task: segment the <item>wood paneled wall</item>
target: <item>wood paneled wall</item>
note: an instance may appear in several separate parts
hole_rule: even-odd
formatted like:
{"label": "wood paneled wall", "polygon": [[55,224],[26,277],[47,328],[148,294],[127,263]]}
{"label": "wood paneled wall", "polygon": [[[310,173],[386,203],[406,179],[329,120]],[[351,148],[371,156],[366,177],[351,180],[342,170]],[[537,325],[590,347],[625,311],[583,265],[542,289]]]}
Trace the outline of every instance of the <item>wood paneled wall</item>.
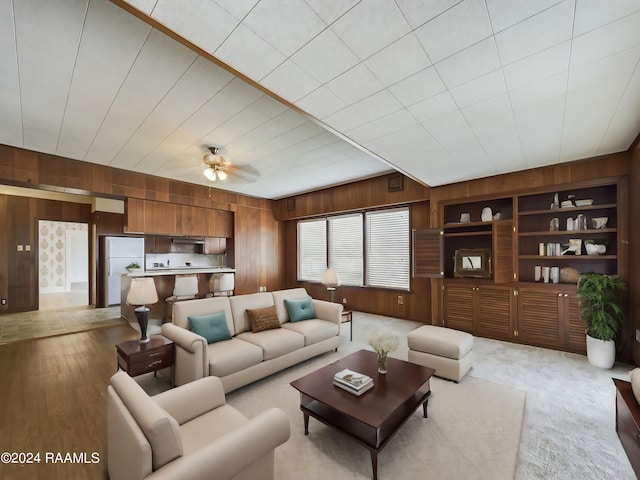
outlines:
{"label": "wood paneled wall", "polygon": [[[406,204],[421,201],[428,201],[430,197],[430,188],[398,173],[394,173],[369,179],[286,198],[278,201],[276,208],[276,219],[281,220],[288,220],[304,218],[332,213],[332,214],[378,207]],[[402,189],[395,191],[390,191],[390,187],[396,186],[400,180]]]}
{"label": "wood paneled wall", "polygon": [[[353,183],[295,197],[295,210],[286,211],[287,199],[278,202],[278,214],[290,217],[285,226],[285,241],[287,254],[285,258],[286,272],[286,286],[291,287],[304,286],[313,298],[330,299],[327,290],[321,283],[297,282],[297,216],[304,212],[312,216],[325,215],[394,205],[409,204],[411,228],[427,228],[429,224],[429,214],[428,189],[407,178],[403,178],[405,190],[387,193],[388,179],[396,175],[390,175]],[[430,279],[412,279],[410,292],[387,289],[343,286],[338,287],[335,298],[338,303],[346,298],[345,308],[354,310],[430,323]],[[397,299],[402,296],[402,303]]]}
{"label": "wood paneled wall", "polygon": [[630,279],[629,291],[631,302],[630,315],[631,317],[629,323],[631,324],[630,341],[633,342],[633,364],[640,366],[640,342],[635,340],[635,333],[636,329],[640,329],[640,254],[638,253],[640,249],[640,223],[638,219],[640,211],[640,145],[634,149],[632,153],[630,173],[630,196],[629,200],[630,222],[630,242],[629,246],[630,254],[630,268],[631,272]]}
{"label": "wood paneled wall", "polygon": [[[254,293],[263,285],[272,290],[284,288],[283,233],[273,214],[275,202],[207,187],[126,171],[4,145],[0,145],[0,183],[23,187],[120,199],[135,198],[233,212],[236,244],[228,245],[228,258],[235,258],[237,293]],[[17,264],[23,258],[9,259],[18,238],[23,236],[33,243],[35,213],[29,212],[16,216],[12,202],[21,203],[31,199],[0,196],[0,227],[4,227],[0,233],[0,298],[11,297],[5,309],[11,311],[34,309],[36,264],[33,249],[31,257],[24,256],[27,265]],[[107,234],[124,234],[123,222],[101,215],[91,217],[89,206],[83,206],[89,211],[83,221],[92,222],[90,247],[94,253],[92,271],[97,275],[97,250],[96,239],[102,230]],[[52,218],[77,204],[49,208],[42,215],[43,219],[76,221],[69,218]],[[90,301],[95,304],[98,294],[93,286]],[[15,301],[13,295],[21,294],[20,301]],[[107,222],[103,229],[102,220]],[[116,224],[119,231],[113,231]]]}

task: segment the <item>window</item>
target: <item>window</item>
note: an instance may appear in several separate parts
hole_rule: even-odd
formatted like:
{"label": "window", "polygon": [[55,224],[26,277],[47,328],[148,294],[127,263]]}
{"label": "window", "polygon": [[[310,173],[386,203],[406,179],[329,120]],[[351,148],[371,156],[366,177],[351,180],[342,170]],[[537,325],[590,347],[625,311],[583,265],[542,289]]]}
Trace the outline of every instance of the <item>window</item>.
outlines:
{"label": "window", "polygon": [[339,274],[341,285],[364,286],[363,267],[363,222],[361,214],[355,214],[332,217],[328,218],[328,245],[329,249],[328,260],[329,267],[335,268]]}
{"label": "window", "polygon": [[342,285],[410,289],[410,244],[409,209],[405,207],[345,215],[338,215],[321,219],[298,221],[298,280],[320,282],[325,269],[329,266],[335,268],[339,273]]}
{"label": "window", "polygon": [[409,234],[409,213],[407,208],[369,212],[366,213],[366,222],[367,254],[366,258],[367,268],[367,285],[380,287],[409,288],[410,251]]}
{"label": "window", "polygon": [[323,274],[327,267],[326,228],[326,223],[325,219],[316,220],[302,221],[298,223],[298,280],[321,282]]}

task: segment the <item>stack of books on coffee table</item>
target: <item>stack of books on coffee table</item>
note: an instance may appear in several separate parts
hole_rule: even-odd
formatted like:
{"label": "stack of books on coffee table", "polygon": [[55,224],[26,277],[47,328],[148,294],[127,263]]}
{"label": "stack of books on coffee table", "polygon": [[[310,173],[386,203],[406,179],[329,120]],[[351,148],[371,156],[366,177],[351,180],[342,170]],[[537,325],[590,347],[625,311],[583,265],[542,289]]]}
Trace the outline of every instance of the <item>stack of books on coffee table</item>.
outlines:
{"label": "stack of books on coffee table", "polygon": [[343,389],[355,395],[359,396],[371,389],[374,385],[372,378],[368,376],[348,369],[344,369],[334,375],[334,385]]}

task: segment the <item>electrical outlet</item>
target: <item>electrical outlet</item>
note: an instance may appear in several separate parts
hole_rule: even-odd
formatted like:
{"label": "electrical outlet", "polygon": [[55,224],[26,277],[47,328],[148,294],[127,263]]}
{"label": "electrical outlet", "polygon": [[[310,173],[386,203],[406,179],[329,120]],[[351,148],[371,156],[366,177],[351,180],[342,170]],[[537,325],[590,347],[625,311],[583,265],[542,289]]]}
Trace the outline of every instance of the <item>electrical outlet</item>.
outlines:
{"label": "electrical outlet", "polygon": [[345,298],[343,298],[342,301],[343,304],[346,304],[347,303],[347,299]]}
{"label": "electrical outlet", "polygon": [[636,329],[636,341],[640,342],[640,329]]}
{"label": "electrical outlet", "polygon": [[267,287],[265,286],[260,286],[259,289],[260,292],[265,292],[267,291]]}
{"label": "electrical outlet", "polygon": [[403,297],[404,296],[400,295],[398,297],[398,303],[399,305],[403,305]]}
{"label": "electrical outlet", "polygon": [[5,305],[7,304],[7,300],[6,298],[2,298],[1,300],[0,298],[0,303],[1,305]]}

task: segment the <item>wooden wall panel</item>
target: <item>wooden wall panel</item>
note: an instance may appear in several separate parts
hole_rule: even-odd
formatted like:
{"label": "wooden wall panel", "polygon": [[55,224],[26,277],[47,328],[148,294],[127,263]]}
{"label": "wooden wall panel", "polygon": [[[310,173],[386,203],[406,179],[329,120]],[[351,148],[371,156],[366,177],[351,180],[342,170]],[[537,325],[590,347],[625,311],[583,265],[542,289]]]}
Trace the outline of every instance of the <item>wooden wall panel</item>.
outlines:
{"label": "wooden wall panel", "polygon": [[630,340],[633,346],[632,351],[632,361],[635,365],[640,366],[640,342],[635,340],[635,331],[640,328],[640,253],[640,223],[638,220],[638,212],[640,212],[640,145],[633,150],[632,155],[630,172],[629,205],[629,215],[630,219],[629,226],[630,230],[629,234],[630,266],[630,283],[629,287],[630,307],[630,317],[627,322],[631,327],[631,331]]}
{"label": "wooden wall panel", "polygon": [[[0,263],[0,299],[8,299],[9,276],[8,253],[9,255],[8,248],[9,241],[8,228],[9,215],[8,206],[9,196],[0,194],[0,258],[4,259]],[[0,304],[0,312],[9,310],[9,304]]]}
{"label": "wooden wall panel", "polygon": [[429,200],[430,196],[430,188],[423,185],[406,177],[402,176],[402,191],[389,191],[389,182],[397,178],[399,174],[389,174],[365,180],[286,198],[278,201],[276,205],[276,219],[281,220],[290,220],[326,214],[352,211],[384,206],[398,205]]}
{"label": "wooden wall panel", "polygon": [[241,294],[258,292],[260,287],[265,287],[269,291],[277,290],[285,288],[284,274],[285,268],[285,229],[275,219],[272,212],[267,210],[261,210],[245,207],[237,207],[235,211],[233,265],[236,270],[236,294]]}

